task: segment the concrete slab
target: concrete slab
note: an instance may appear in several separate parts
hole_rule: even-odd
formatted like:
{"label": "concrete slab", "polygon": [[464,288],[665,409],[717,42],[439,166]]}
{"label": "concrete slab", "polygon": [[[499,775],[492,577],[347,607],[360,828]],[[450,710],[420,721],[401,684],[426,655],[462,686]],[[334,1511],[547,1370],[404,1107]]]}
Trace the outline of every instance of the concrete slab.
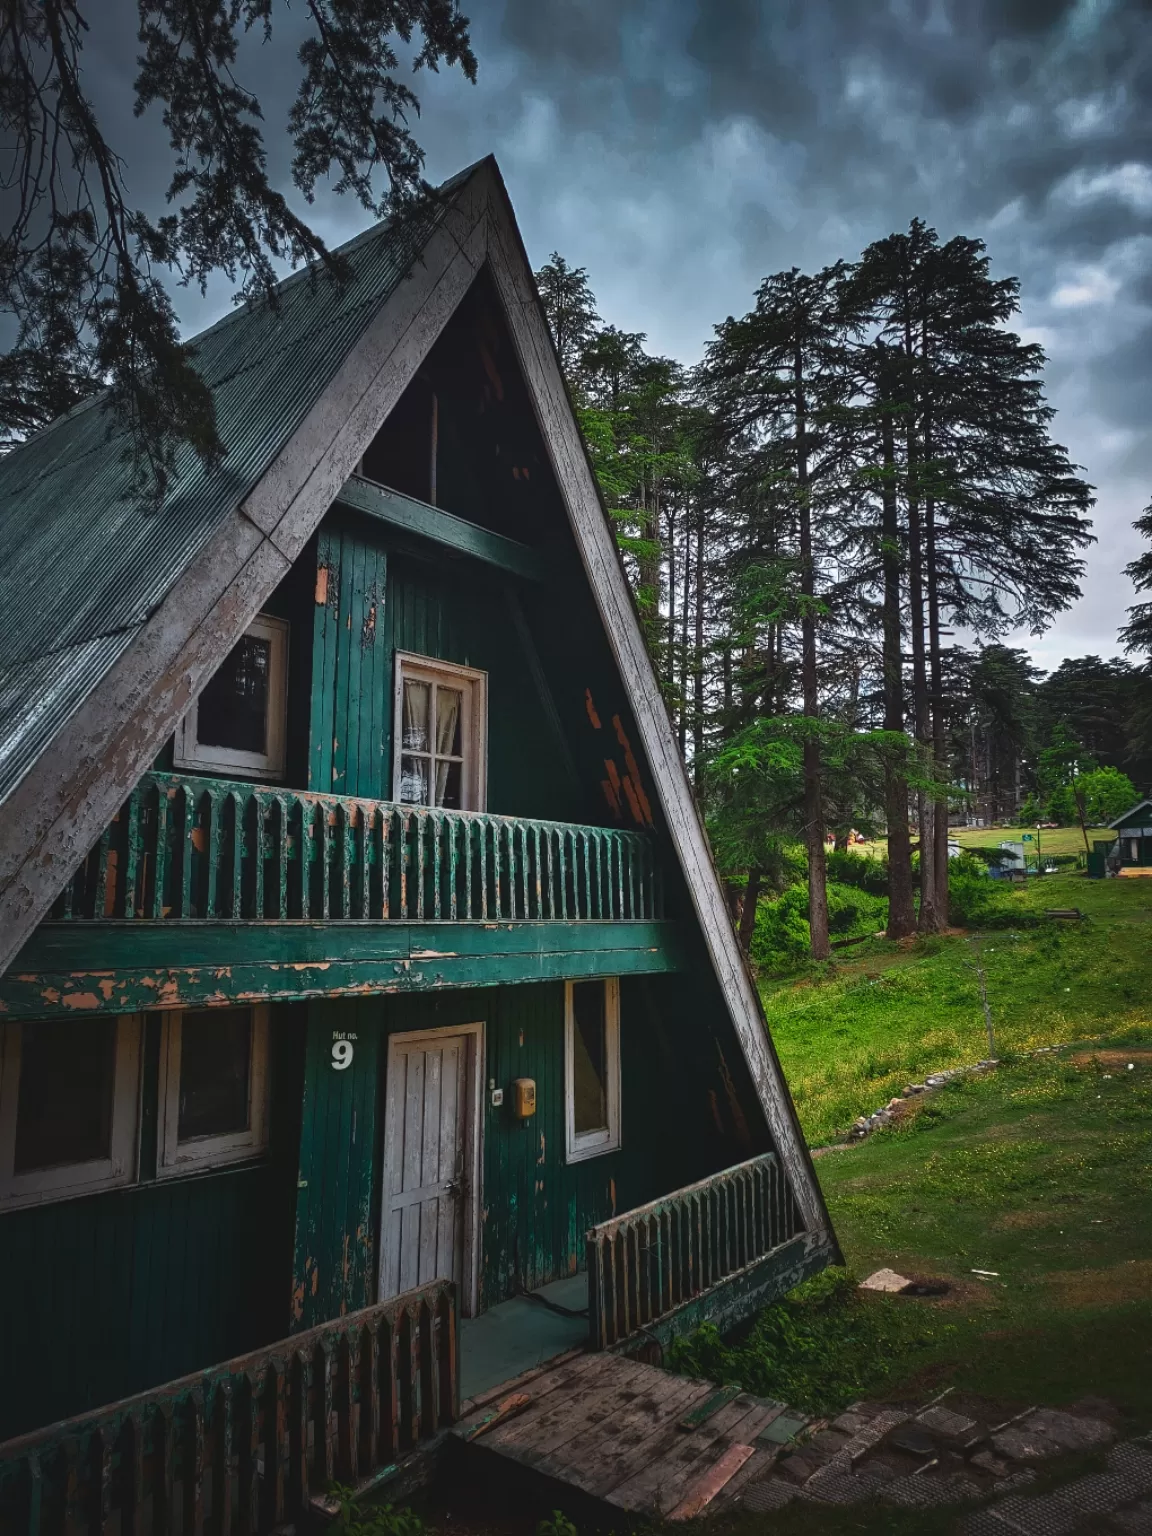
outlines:
{"label": "concrete slab", "polygon": [[539,1288],[531,1294],[554,1306],[559,1306],[571,1312],[587,1313],[588,1295],[587,1274],[583,1272],[556,1281]]}
{"label": "concrete slab", "polygon": [[537,1302],[518,1297],[490,1309],[476,1318],[463,1320],[459,1330],[461,1397],[465,1400],[478,1396],[566,1351],[580,1347],[587,1341],[587,1318],[563,1315]]}

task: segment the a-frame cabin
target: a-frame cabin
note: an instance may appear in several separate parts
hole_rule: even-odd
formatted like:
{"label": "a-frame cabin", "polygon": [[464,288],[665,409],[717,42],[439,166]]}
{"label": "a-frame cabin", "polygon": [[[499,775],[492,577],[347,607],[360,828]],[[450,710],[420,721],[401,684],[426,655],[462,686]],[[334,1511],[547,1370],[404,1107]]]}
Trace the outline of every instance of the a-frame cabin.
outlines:
{"label": "a-frame cabin", "polygon": [[159,510],[134,496],[122,446],[99,400],[76,410],[0,461],[0,1442],[0,1508],[38,1532],[51,1510],[127,1531],[270,1529],[325,1480],[364,1478],[453,1416],[461,1393],[572,1343],[628,1351],[711,1317],[726,1325],[836,1257],[835,1239],[726,908],[497,166],[488,159],[454,180],[422,221],[371,230],[345,248],[356,276],[344,288],[302,273],[282,285],[278,307],[238,310],[196,343],[229,453],[215,468],[186,456]]}

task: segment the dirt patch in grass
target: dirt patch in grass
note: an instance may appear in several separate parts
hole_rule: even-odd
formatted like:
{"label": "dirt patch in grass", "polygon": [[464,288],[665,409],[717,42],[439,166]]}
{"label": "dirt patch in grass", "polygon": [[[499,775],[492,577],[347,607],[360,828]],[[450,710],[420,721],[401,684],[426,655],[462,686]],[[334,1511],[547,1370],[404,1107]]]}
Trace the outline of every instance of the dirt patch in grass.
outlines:
{"label": "dirt patch in grass", "polygon": [[1056,1221],[1066,1219],[1061,1213],[1042,1210],[1017,1210],[1005,1212],[990,1223],[995,1230],[1022,1230],[1040,1228],[1053,1225]]}
{"label": "dirt patch in grass", "polygon": [[1046,1278],[1046,1285],[1058,1294],[1058,1305],[1071,1309],[1112,1306],[1135,1301],[1146,1301],[1152,1294],[1152,1259],[1131,1259],[1114,1266],[1103,1268],[1052,1272]]}
{"label": "dirt patch in grass", "polygon": [[1142,1062],[1152,1064],[1152,1049],[1129,1048],[1125,1049],[1104,1049],[1077,1051],[1067,1059],[1078,1067],[1087,1067],[1098,1066],[1126,1070],[1129,1062]]}

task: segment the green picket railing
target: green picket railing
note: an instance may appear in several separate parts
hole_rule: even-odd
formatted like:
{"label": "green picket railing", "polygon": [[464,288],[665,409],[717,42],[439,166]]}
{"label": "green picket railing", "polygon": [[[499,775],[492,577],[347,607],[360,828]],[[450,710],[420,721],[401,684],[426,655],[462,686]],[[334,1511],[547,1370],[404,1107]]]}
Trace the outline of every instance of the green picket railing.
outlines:
{"label": "green picket railing", "polygon": [[197,1536],[262,1536],[311,1517],[317,1501],[325,1501],[334,1482],[359,1485],[433,1439],[459,1417],[456,1297],[451,1282],[437,1281],[395,1299],[343,1316],[249,1354],[0,1444],[0,1531],[30,1536]]}
{"label": "green picket railing", "polygon": [[98,840],[52,909],[53,919],[224,920],[625,920],[663,917],[662,887],[652,839],[645,833],[468,812],[440,810],[192,776],[152,773],[145,776]]}

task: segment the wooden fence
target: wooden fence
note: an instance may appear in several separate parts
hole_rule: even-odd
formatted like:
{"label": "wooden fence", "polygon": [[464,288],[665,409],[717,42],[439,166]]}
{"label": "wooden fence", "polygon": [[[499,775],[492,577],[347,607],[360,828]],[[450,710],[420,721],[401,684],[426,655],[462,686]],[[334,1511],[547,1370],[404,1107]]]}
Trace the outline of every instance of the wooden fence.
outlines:
{"label": "wooden fence", "polygon": [[590,1345],[595,1350],[609,1349],[643,1331],[691,1301],[707,1294],[792,1240],[802,1225],[775,1155],[766,1153],[596,1226],[587,1233]]}
{"label": "wooden fence", "polygon": [[355,1484],[373,1476],[456,1420],[458,1409],[455,1290],[449,1282],[437,1282],[205,1371],[0,1445],[0,1532],[34,1536],[260,1536],[305,1511],[313,1495],[325,1495],[334,1483]]}
{"label": "wooden fence", "polygon": [[506,920],[655,919],[663,916],[661,883],[651,840],[645,833],[437,809],[156,772],[145,776],[99,839],[51,911],[52,918],[68,920],[105,918],[231,920],[341,919]]}

